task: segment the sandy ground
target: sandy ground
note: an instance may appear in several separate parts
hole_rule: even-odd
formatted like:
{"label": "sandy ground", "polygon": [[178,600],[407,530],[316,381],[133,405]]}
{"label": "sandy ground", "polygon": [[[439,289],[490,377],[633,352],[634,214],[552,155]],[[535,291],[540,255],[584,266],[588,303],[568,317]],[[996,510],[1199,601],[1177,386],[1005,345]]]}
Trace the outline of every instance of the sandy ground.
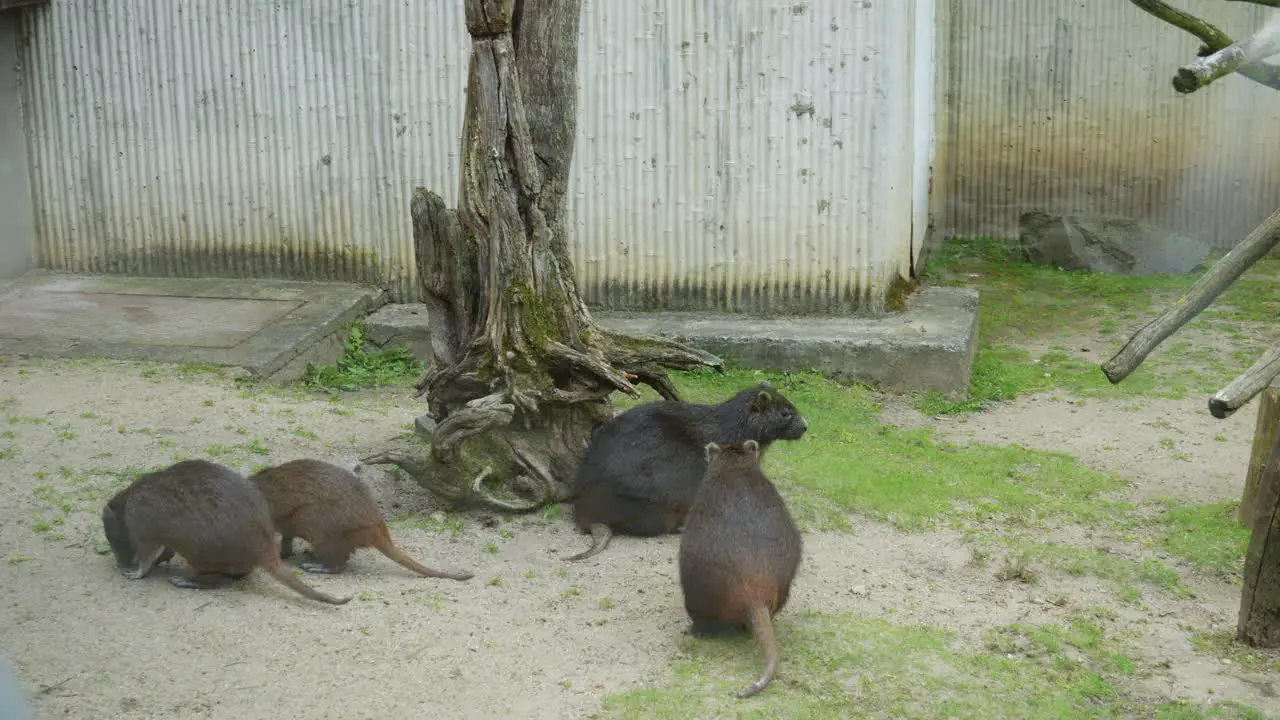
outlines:
{"label": "sandy ground", "polygon": [[[599,711],[601,696],[662,680],[685,625],[674,561],[677,539],[616,539],[604,556],[570,565],[559,559],[586,546],[565,519],[509,521],[489,528],[472,522],[458,535],[406,527],[395,530],[399,544],[430,566],[472,569],[477,577],[466,583],[418,578],[370,550],[356,556],[346,576],[304,576],[326,592],[358,596],[338,609],[299,598],[261,572],[234,586],[214,591],[179,590],[166,583],[163,570],[137,583],[121,578],[104,550],[91,471],[163,464],[177,455],[210,456],[238,469],[310,455],[344,464],[387,446],[421,408],[404,393],[367,393],[332,402],[324,398],[242,392],[228,379],[107,362],[18,362],[0,369],[0,432],[0,498],[0,652],[12,659],[40,718],[438,718],[583,718]],[[1055,622],[1113,592],[1103,580],[1048,573],[1036,584],[996,581],[991,567],[972,563],[968,547],[949,533],[910,535],[860,519],[853,534],[810,534],[789,610],[848,611],[952,628],[961,642],[976,642],[983,630],[1006,622]],[[935,421],[887,398],[884,421],[900,425],[936,422],[942,436],[1063,450],[1132,479],[1134,499],[1169,496],[1196,503],[1236,498],[1248,456],[1254,406],[1223,422],[1208,417],[1202,397],[1121,404],[1034,396],[978,416]],[[1187,572],[1195,597],[1179,599],[1151,591],[1142,607],[1119,608],[1118,628],[1133,635],[1146,658],[1161,667],[1143,688],[1166,697],[1242,699],[1269,713],[1280,713],[1271,679],[1192,651],[1190,631],[1233,628],[1240,586]],[[376,468],[363,471],[388,514],[432,511],[421,490]]]}

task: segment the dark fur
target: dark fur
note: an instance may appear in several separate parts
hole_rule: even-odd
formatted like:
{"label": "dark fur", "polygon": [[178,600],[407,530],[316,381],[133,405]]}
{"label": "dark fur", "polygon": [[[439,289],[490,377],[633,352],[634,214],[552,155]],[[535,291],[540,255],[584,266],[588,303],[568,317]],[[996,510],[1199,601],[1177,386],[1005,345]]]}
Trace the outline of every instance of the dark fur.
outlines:
{"label": "dark fur", "polygon": [[421,565],[395,546],[371,492],[361,479],[348,469],[320,460],[298,459],[258,472],[250,478],[266,497],[274,526],[281,534],[281,558],[293,555],[293,538],[301,538],[311,546],[311,561],[299,564],[304,571],[315,573],[337,573],[342,571],[352,554],[359,548],[373,547],[397,563],[422,576],[464,580],[472,579],[473,573],[440,571]]}
{"label": "dark fur", "polygon": [[738,692],[741,697],[752,696],[768,686],[776,672],[779,657],[771,619],[785,606],[802,557],[802,540],[783,499],[760,468],[758,446],[752,441],[721,447],[707,444],[708,473],[689,511],[678,554],[680,579],[686,610],[692,621],[690,633],[704,638],[730,629],[746,627],[754,634],[765,658],[765,670],[757,682]]}
{"label": "dark fur", "polygon": [[266,570],[281,583],[311,599],[337,605],[348,603],[351,598],[335,598],[309,587],[281,565],[267,503],[261,492],[240,474],[224,466],[204,460],[187,460],[139,477],[107,502],[102,513],[104,532],[123,575],[134,580],[147,577],[156,565],[179,554],[191,569],[189,575],[172,575],[169,582],[178,587],[200,589],[216,588],[228,579],[242,579],[258,566]]}
{"label": "dark fur", "polygon": [[592,548],[567,559],[582,560],[605,550],[614,532],[639,537],[650,537],[678,532],[706,470],[705,445],[710,442],[725,445],[754,439],[762,451],[776,440],[798,440],[809,425],[792,403],[766,383],[741,390],[725,402],[715,405],[668,401],[657,401],[634,407],[601,426],[592,436],[579,468],[573,502],[575,523],[579,531],[592,533]]}

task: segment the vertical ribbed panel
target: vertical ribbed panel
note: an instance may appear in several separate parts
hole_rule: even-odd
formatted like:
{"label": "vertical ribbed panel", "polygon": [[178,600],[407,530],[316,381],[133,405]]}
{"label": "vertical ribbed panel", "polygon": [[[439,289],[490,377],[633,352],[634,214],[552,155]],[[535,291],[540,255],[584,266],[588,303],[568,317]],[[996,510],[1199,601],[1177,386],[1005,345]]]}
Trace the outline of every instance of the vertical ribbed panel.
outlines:
{"label": "vertical ribbed panel", "polygon": [[428,185],[452,202],[457,186],[457,157],[467,45],[459,0],[273,1],[57,0],[25,13],[28,44],[24,52],[28,126],[42,265],[61,270],[174,276],[293,277],[367,282],[385,287],[400,301],[417,296],[408,200],[414,185]]}
{"label": "vertical ribbed panel", "polygon": [[772,0],[583,0],[580,121],[571,194],[574,258],[584,295],[591,304],[610,308],[709,309],[762,313],[835,312],[878,307],[888,283],[909,269],[912,212],[912,3]]}
{"label": "vertical ribbed panel", "polygon": [[[1233,245],[1274,210],[1280,190],[1280,94],[1241,77],[1227,77],[1189,96],[1180,96],[1170,85],[1177,68],[1195,58],[1199,43],[1193,36],[1153,18],[1129,2],[1062,2],[1058,0],[947,0],[949,15],[939,37],[947,55],[947,127],[937,137],[946,163],[936,167],[943,180],[935,220],[945,233],[1016,235],[1019,213],[1037,208],[1052,213],[1120,215],[1149,220],[1225,248]],[[1175,4],[1242,39],[1261,26],[1273,11],[1245,3],[1183,0]]]}
{"label": "vertical ribbed panel", "polygon": [[[417,296],[408,202],[414,185],[428,186],[454,205],[468,50],[460,0],[313,0],[309,2],[184,0],[59,0],[26,14],[25,76],[42,265],[63,270],[151,275],[320,278],[370,282],[388,287],[399,301]],[[584,296],[597,307],[775,312],[834,312],[879,307],[887,285],[909,269],[912,213],[912,3],[773,0],[583,0],[578,141],[570,192],[571,240]]]}

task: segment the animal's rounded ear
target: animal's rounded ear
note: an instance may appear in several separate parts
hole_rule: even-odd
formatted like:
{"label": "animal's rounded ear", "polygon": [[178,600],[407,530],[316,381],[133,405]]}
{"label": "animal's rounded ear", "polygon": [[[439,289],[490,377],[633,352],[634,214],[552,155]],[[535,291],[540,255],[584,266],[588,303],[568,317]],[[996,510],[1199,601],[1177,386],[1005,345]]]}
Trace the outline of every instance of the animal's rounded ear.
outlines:
{"label": "animal's rounded ear", "polygon": [[711,464],[721,451],[720,446],[713,442],[709,442],[704,448],[705,457],[707,462]]}
{"label": "animal's rounded ear", "polygon": [[772,398],[768,391],[762,391],[758,393],[755,404],[756,409],[760,411],[766,410],[771,406]]}
{"label": "animal's rounded ear", "polygon": [[767,390],[773,387],[769,381],[765,380],[760,382],[759,387]]}
{"label": "animal's rounded ear", "polygon": [[744,449],[749,453],[755,457],[759,457],[759,445],[757,441],[753,439],[748,439],[743,444]]}

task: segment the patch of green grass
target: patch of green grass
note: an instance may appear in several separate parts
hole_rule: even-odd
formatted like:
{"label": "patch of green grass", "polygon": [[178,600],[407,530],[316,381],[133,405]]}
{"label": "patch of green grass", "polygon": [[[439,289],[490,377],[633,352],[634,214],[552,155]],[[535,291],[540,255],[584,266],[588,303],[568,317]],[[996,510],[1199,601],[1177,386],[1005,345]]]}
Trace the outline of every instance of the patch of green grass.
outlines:
{"label": "patch of green grass", "polygon": [[202,375],[211,375],[215,377],[225,377],[229,371],[229,368],[210,363],[196,362],[179,363],[175,368],[175,374],[181,378],[187,378]]}
{"label": "patch of green grass", "polygon": [[1074,348],[1059,348],[1035,358],[1012,346],[1059,336],[1094,334],[1119,348],[1120,321],[1132,329],[1173,302],[1199,278],[1199,271],[1181,275],[1126,276],[1063,270],[1029,263],[1005,241],[992,238],[952,238],[931,258],[922,275],[925,283],[972,286],[980,292],[980,345],[972,376],[969,401],[951,402],[936,394],[920,396],[916,404],[921,411],[933,415],[978,411],[989,404],[1053,387],[1087,396],[1108,397],[1147,395],[1179,398],[1190,392],[1213,392],[1253,362],[1259,343],[1243,332],[1242,322],[1267,323],[1280,311],[1280,259],[1265,258],[1186,329],[1232,336],[1237,351],[1224,354],[1217,348],[1174,338],[1156,351],[1137,371],[1113,387],[1098,367],[1104,358],[1076,353]]}
{"label": "patch of green grass", "polygon": [[1105,499],[1102,494],[1124,487],[1122,478],[1088,469],[1067,454],[984,444],[960,445],[936,441],[930,428],[904,430],[882,425],[870,391],[866,387],[839,385],[815,373],[783,374],[731,369],[722,374],[692,371],[672,374],[686,400],[719,403],[740,389],[766,379],[787,396],[809,420],[807,436],[796,442],[780,441],[772,445],[764,459],[764,469],[786,495],[799,525],[808,529],[847,530],[850,512],[864,513],[907,530],[925,529],[947,519],[955,523],[998,522],[1017,527],[1033,527],[1049,516],[1083,524],[1097,524],[1119,517],[1131,508],[1128,504]]}
{"label": "patch of green grass", "polygon": [[[1101,316],[1111,317],[1150,312],[1158,303],[1172,299],[1192,286],[1200,274],[1196,272],[1180,275],[1125,276],[1085,271],[1063,271],[1055,267],[1032,264],[1006,241],[990,237],[964,238],[949,238],[930,259],[922,274],[922,280],[932,284],[977,286],[980,290],[981,318],[984,340],[995,343],[1042,336],[1068,325],[1082,325]],[[1280,300],[1280,294],[1273,289],[1265,294]]]}
{"label": "patch of green grass", "polygon": [[32,531],[53,540],[63,539],[62,529],[68,516],[74,513],[99,514],[103,504],[112,495],[133,481],[138,475],[158,469],[163,466],[148,468],[139,467],[75,469],[63,466],[57,469],[57,479],[51,480],[48,472],[40,471],[35,474],[36,479],[43,481],[33,491],[36,506],[30,526]]}
{"label": "patch of green grass", "polygon": [[[799,720],[848,720],[860,718],[953,718],[957,720],[1043,720],[1147,717],[1208,718],[1209,709],[1196,706],[1148,706],[1120,689],[1121,682],[1137,673],[1137,663],[1121,651],[1094,620],[1080,615],[1061,625],[1013,625],[991,631],[983,651],[969,653],[953,649],[950,636],[940,629],[894,625],[883,620],[847,615],[798,614],[780,617],[776,631],[782,659],[776,680],[763,693],[746,700],[733,697],[733,692],[758,678],[761,662],[753,641],[745,634],[708,640],[681,638],[681,657],[674,665],[671,680],[663,686],[606,696],[601,717],[616,719],[647,718],[672,720],[697,717],[788,718]],[[1262,717],[1247,708],[1236,708],[1221,717],[1246,718]]]}
{"label": "patch of green grass", "polygon": [[442,512],[437,512],[428,516],[407,512],[398,515],[387,521],[392,528],[404,528],[417,529],[436,534],[443,534],[447,533],[455,537],[459,536],[465,527],[466,521],[464,517],[457,514]]}
{"label": "patch of green grass", "polygon": [[205,449],[205,453],[216,458],[225,458],[237,455],[254,455],[265,456],[270,454],[270,448],[256,439],[248,442],[232,444],[215,443],[210,445]]}
{"label": "patch of green grass", "polygon": [[1190,563],[1198,568],[1227,576],[1238,577],[1241,573],[1251,531],[1236,520],[1237,502],[1224,502],[1196,505],[1185,505],[1167,500],[1168,509],[1158,517],[1157,521],[1162,527],[1159,537],[1159,545],[1170,553]]}
{"label": "patch of green grass", "polygon": [[19,453],[19,447],[15,445],[0,449],[0,461],[13,459],[17,457]]}
{"label": "patch of green grass", "polygon": [[1196,651],[1216,658],[1228,660],[1237,664],[1247,671],[1280,671],[1280,662],[1273,651],[1269,653],[1253,648],[1237,641],[1233,632],[1225,631],[1223,632],[1193,632],[1189,639]]}
{"label": "patch of green grass", "polygon": [[1178,596],[1186,596],[1189,592],[1183,585],[1176,571],[1154,558],[1138,560],[1105,553],[1089,548],[1063,544],[1034,542],[1023,538],[1004,536],[987,536],[983,538],[983,544],[1002,545],[1010,549],[1023,565],[1031,567],[1037,566],[1055,569],[1071,575],[1088,575],[1110,581],[1115,585],[1121,598],[1125,600],[1135,600],[1140,596],[1135,586],[1140,583],[1153,586]]}
{"label": "patch of green grass", "polygon": [[362,324],[351,325],[342,357],[332,366],[321,366],[309,365],[302,381],[304,386],[311,389],[333,392],[354,390],[375,387],[408,385],[420,376],[424,368],[424,364],[403,347],[371,352],[367,348],[365,330]]}

